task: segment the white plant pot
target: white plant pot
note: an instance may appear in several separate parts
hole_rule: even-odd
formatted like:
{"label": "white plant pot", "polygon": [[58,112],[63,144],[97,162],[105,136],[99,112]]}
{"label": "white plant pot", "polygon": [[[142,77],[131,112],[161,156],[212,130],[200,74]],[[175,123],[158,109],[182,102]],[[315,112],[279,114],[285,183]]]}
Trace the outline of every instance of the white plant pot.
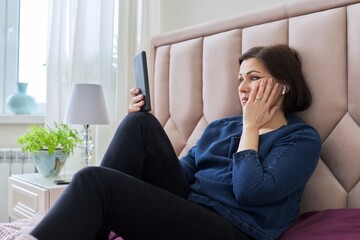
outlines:
{"label": "white plant pot", "polygon": [[57,150],[52,154],[50,156],[46,150],[42,150],[35,154],[34,153],[34,157],[35,165],[38,171],[42,176],[47,177],[54,177],[58,176],[66,161],[68,156],[66,154],[63,150]]}

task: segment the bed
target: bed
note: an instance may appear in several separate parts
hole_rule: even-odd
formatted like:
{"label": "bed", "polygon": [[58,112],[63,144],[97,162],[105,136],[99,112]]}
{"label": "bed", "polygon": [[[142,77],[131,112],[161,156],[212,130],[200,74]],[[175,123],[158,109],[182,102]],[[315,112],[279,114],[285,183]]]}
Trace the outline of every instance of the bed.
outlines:
{"label": "bed", "polygon": [[300,0],[222,20],[210,22],[163,34],[152,39],[149,50],[150,54],[149,64],[152,112],[159,120],[168,134],[178,156],[184,155],[195,143],[208,123],[219,118],[242,114],[237,92],[239,64],[238,60],[242,52],[256,45],[288,44],[298,50],[303,62],[303,69],[313,94],[313,103],[310,109],[297,115],[302,119],[315,127],[321,135],[322,143],[322,153],[315,172],[309,181],[303,194],[299,216],[292,228],[287,231],[282,239],[360,239],[360,191],[360,35],[360,0]]}
{"label": "bed", "polygon": [[[313,103],[310,109],[297,115],[316,128],[320,134],[322,141],[322,152],[316,169],[306,186],[302,199],[299,215],[292,227],[280,238],[284,240],[308,239],[312,240],[333,239],[360,239],[360,88],[360,0],[300,0],[258,11],[194,26],[153,37],[149,49],[149,65],[152,112],[160,121],[168,135],[178,155],[182,156],[192,147],[210,121],[217,119],[241,114],[241,107],[237,93],[238,81],[239,60],[240,54],[253,46],[279,44],[287,44],[298,50],[302,59],[304,72],[313,94]],[[121,239],[112,233],[110,239]]]}

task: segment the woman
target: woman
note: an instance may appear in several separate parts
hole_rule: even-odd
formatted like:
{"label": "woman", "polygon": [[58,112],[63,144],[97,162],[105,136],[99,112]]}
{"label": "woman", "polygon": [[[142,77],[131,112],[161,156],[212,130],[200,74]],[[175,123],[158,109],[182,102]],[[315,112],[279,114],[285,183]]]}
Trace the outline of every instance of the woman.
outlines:
{"label": "woman", "polygon": [[315,168],[320,154],[321,142],[317,131],[299,120],[293,113],[307,109],[311,103],[311,95],[301,70],[301,63],[297,53],[292,49],[284,45],[256,47],[243,54],[240,59],[239,84],[238,91],[243,110],[243,115],[219,120],[210,123],[195,146],[179,161],[168,138],[157,120],[151,114],[138,112],[144,103],[143,97],[136,88],[131,91],[132,98],[128,115],[119,126],[101,164],[101,167],[89,167],[78,172],[59,200],[42,221],[30,234],[39,239],[105,239],[111,229],[122,236],[125,240],[142,239],[277,239],[291,224],[298,214],[300,198],[305,185]]}

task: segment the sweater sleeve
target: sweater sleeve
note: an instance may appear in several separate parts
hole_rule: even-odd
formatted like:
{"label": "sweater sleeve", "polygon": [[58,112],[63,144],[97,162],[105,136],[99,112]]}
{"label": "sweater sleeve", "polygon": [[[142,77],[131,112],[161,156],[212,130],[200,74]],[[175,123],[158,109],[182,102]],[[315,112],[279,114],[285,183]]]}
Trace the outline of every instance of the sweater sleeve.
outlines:
{"label": "sweater sleeve", "polygon": [[250,206],[258,206],[271,203],[287,197],[293,192],[303,188],[315,169],[320,156],[321,142],[320,138],[315,130],[311,129],[306,129],[293,134],[285,140],[277,142],[272,148],[264,159],[260,161],[258,152],[253,150],[246,150],[238,152],[233,155],[233,174],[232,178],[233,184],[233,190],[237,201],[242,204]]}

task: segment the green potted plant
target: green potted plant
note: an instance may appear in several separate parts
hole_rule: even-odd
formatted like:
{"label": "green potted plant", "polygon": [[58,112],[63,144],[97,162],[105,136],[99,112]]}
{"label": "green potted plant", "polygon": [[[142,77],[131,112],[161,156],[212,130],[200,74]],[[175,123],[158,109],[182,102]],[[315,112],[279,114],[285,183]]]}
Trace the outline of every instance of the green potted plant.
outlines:
{"label": "green potted plant", "polygon": [[70,128],[67,124],[61,123],[56,125],[52,128],[48,126],[31,126],[26,133],[18,138],[18,144],[23,152],[27,151],[33,154],[36,168],[44,177],[53,177],[59,174],[67,159],[73,152],[74,148],[80,143],[77,130]]}

